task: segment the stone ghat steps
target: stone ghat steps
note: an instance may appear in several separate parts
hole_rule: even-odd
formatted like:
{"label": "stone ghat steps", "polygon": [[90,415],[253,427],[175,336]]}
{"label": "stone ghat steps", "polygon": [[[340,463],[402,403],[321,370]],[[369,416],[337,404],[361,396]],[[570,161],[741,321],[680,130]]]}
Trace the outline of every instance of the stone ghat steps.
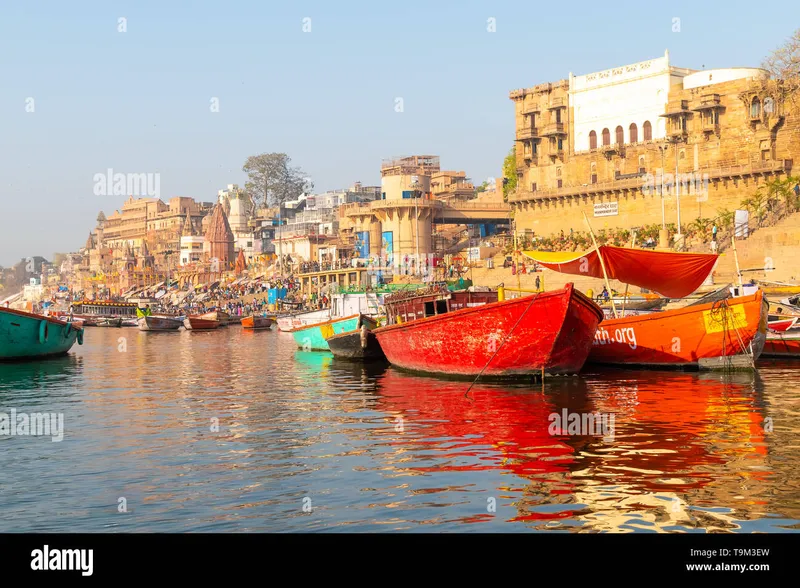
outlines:
{"label": "stone ghat steps", "polygon": [[[744,270],[758,268],[773,267],[773,271],[743,271],[743,280],[747,281],[752,278],[761,280],[780,281],[800,281],[800,212],[796,212],[784,218],[773,226],[760,228],[747,239],[735,241],[740,268]],[[721,256],[714,271],[714,283],[731,282],[736,281],[736,264],[732,248],[728,248]]]}

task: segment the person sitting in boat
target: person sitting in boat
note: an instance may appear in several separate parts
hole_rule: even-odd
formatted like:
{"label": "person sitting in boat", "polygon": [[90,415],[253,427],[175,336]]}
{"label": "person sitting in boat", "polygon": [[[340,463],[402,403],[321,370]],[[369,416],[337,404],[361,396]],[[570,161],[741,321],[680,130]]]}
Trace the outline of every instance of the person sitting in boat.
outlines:
{"label": "person sitting in boat", "polygon": [[601,294],[602,299],[607,301],[609,298],[609,293],[606,287],[604,286],[602,291]]}

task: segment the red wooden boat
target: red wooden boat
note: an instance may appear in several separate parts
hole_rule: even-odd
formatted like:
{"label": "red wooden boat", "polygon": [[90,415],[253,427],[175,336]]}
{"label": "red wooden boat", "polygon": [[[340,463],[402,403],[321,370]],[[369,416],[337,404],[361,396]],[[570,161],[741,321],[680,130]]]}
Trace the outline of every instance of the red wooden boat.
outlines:
{"label": "red wooden boat", "polygon": [[768,322],[768,327],[770,331],[779,332],[785,332],[791,329],[795,326],[798,321],[797,316],[792,318],[783,319],[777,320],[773,320]]}
{"label": "red wooden boat", "polygon": [[270,329],[273,323],[273,319],[269,317],[254,315],[241,318],[241,326],[246,329],[261,330]]}
{"label": "red wooden boat", "polygon": [[800,333],[768,333],[762,354],[762,357],[769,358],[789,358],[800,359]]}
{"label": "red wooden boat", "polygon": [[230,315],[223,311],[213,311],[200,315],[199,314],[199,318],[218,322],[220,326],[227,326],[230,320]]}
{"label": "red wooden boat", "polygon": [[187,330],[212,330],[218,328],[220,325],[220,321],[207,318],[204,318],[204,315],[198,316],[196,315],[187,317],[184,321],[184,325]]}
{"label": "red wooden boat", "polygon": [[[751,367],[762,351],[767,329],[768,304],[760,290],[752,295],[726,299],[675,309],[606,320],[598,330],[587,362],[634,367],[710,368]],[[718,256],[714,254],[675,253],[602,246],[588,253],[524,252],[543,266],[559,272],[600,278],[604,276],[599,256],[604,260],[608,276],[671,297],[679,298],[687,296],[699,288],[713,268]]]}
{"label": "red wooden boat", "polygon": [[394,366],[413,371],[443,375],[501,377],[577,373],[585,363],[596,328],[603,316],[602,310],[584,295],[575,290],[572,284],[567,284],[565,289],[507,300],[498,292],[424,292],[402,293],[386,297],[385,304],[389,325],[373,331],[387,358]]}

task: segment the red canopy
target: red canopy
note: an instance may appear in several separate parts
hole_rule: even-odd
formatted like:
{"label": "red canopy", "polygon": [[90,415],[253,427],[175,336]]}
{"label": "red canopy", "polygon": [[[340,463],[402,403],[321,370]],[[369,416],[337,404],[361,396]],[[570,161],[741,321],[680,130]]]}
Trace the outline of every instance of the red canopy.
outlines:
{"label": "red canopy", "polygon": [[[680,298],[688,295],[697,290],[711,272],[719,255],[714,254],[677,253],[616,247],[603,245],[599,248],[610,280],[615,279],[628,284],[648,289],[670,298]],[[524,254],[543,266],[556,272],[599,278],[603,278],[603,270],[596,249],[586,253],[525,251]]]}

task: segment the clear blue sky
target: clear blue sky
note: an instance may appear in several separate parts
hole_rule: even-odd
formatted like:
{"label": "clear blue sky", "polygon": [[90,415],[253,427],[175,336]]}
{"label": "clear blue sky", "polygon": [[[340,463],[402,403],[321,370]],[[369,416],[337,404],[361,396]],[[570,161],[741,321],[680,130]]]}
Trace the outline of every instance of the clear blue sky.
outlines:
{"label": "clear blue sky", "polygon": [[[3,227],[0,231],[0,264],[10,265],[24,256],[76,250],[83,244],[99,210],[109,213],[120,207],[125,197],[95,196],[93,176],[110,168],[123,173],[161,173],[161,199],[179,195],[209,201],[228,183],[244,183],[243,161],[253,153],[284,151],[313,178],[318,190],[343,188],[355,181],[377,185],[381,158],[418,153],[440,155],[443,168],[464,170],[477,182],[500,174],[502,158],[513,144],[514,121],[510,90],[661,56],[669,48],[672,64],[693,68],[756,66],[800,24],[800,2],[777,2],[768,18],[754,2],[536,2],[528,0],[281,1],[75,0],[1,0],[0,5],[0,179]],[[127,18],[127,32],[118,32],[118,18]],[[212,97],[219,98],[219,113],[210,112]],[[488,18],[496,18],[496,32],[487,32]],[[404,113],[394,111],[397,97],[403,98]],[[311,32],[303,32],[303,18],[311,18]],[[27,98],[34,98],[35,112],[26,112]],[[680,18],[680,32],[672,32],[674,16]]]}

